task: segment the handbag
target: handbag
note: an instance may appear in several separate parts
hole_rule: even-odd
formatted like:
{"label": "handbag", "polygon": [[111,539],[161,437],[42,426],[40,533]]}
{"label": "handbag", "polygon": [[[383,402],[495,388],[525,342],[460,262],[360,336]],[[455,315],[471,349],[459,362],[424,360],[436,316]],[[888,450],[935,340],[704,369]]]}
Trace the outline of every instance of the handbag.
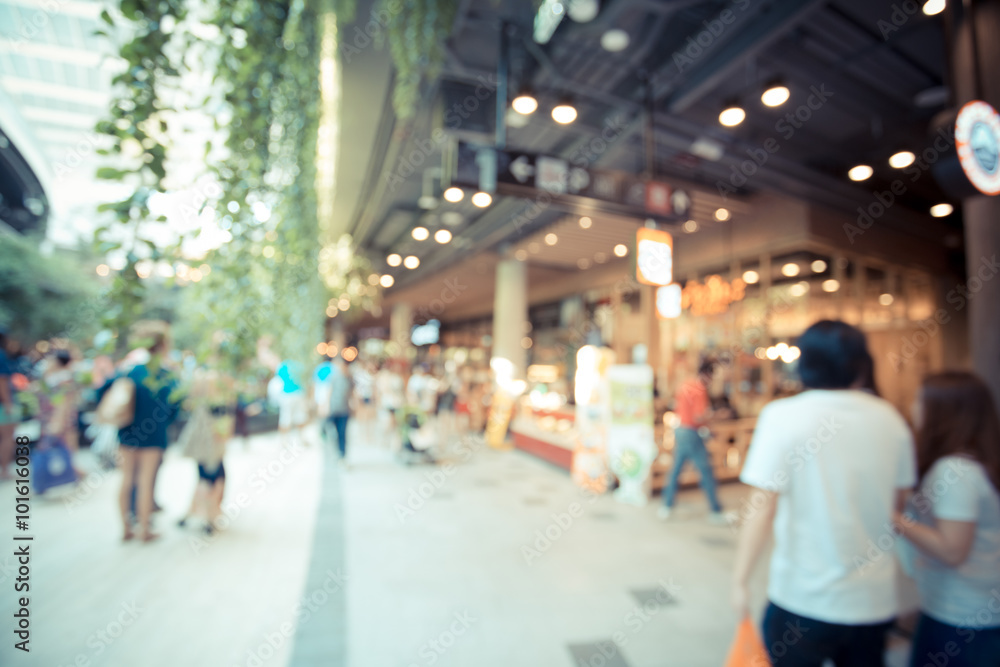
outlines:
{"label": "handbag", "polygon": [[182,456],[193,459],[198,462],[209,467],[216,465],[222,460],[224,453],[224,446],[216,442],[213,429],[213,421],[208,409],[203,406],[198,406],[193,410],[178,439],[177,444]]}
{"label": "handbag", "polygon": [[740,621],[724,667],[770,667],[771,664],[766,650],[761,639],[753,625],[750,617],[746,616]]}
{"label": "handbag", "polygon": [[130,377],[120,377],[113,382],[104,395],[97,408],[95,415],[97,421],[122,429],[132,424],[135,418],[135,409],[136,387],[135,383]]}

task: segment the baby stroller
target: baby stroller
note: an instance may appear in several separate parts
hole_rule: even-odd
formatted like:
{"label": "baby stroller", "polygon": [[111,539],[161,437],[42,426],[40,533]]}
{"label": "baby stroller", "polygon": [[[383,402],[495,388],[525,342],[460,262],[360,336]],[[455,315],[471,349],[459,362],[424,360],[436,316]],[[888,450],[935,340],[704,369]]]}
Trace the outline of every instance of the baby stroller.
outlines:
{"label": "baby stroller", "polygon": [[426,413],[415,406],[404,406],[397,415],[397,420],[402,446],[398,456],[407,465],[422,463],[433,464],[437,462],[436,457],[430,451],[435,443],[436,435]]}

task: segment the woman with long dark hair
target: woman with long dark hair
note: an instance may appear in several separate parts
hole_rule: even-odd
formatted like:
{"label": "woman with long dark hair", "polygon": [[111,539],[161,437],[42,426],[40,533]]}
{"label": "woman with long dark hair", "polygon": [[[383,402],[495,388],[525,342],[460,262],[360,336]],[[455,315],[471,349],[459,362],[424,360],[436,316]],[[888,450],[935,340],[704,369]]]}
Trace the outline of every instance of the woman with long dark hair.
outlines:
{"label": "woman with long dark hair", "polygon": [[1000,664],[1000,423],[990,391],[982,380],[968,372],[947,372],[926,377],[914,408],[914,420],[917,431],[919,490],[909,502],[907,515],[895,516],[898,529],[918,551],[913,568],[920,592],[922,613],[914,637],[910,666],[917,667],[934,663],[935,656],[945,656],[949,667],[995,667]]}

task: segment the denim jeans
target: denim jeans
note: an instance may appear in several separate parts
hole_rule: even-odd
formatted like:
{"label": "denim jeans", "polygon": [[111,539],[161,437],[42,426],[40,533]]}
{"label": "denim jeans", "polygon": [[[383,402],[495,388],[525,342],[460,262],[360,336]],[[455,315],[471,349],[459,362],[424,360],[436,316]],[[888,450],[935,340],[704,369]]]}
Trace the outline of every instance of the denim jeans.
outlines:
{"label": "denim jeans", "polygon": [[943,623],[929,617],[925,614],[921,614],[913,639],[909,667],[1000,667],[1000,627],[978,629],[974,628],[960,628]]}
{"label": "denim jeans", "polygon": [[337,442],[339,451],[341,458],[346,458],[347,422],[348,424],[349,414],[335,414],[328,417],[328,422],[332,424],[336,429],[337,433]]}
{"label": "denim jeans", "polygon": [[823,667],[829,659],[835,667],[883,667],[887,633],[892,625],[891,621],[862,625],[849,625],[835,624],[800,616],[784,609],[771,602],[766,609],[763,624],[763,640],[770,657],[773,667]]}
{"label": "denim jeans", "polygon": [[673,506],[678,483],[679,476],[686,462],[690,460],[698,470],[700,475],[700,484],[708,499],[712,512],[718,512],[722,509],[717,496],[715,479],[710,460],[707,450],[701,437],[695,429],[683,427],[678,427],[675,432],[674,462],[667,487],[664,493],[664,505],[669,508]]}

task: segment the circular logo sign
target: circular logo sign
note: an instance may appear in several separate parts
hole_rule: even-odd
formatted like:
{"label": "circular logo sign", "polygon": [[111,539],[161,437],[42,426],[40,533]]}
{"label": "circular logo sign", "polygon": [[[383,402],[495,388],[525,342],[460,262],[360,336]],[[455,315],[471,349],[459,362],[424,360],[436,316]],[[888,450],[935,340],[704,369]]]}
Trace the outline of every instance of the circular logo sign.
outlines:
{"label": "circular logo sign", "polygon": [[982,193],[988,195],[1000,195],[1000,114],[988,103],[981,101],[973,101],[964,105],[959,112],[955,124],[955,136],[958,156],[963,170],[970,182]]}

